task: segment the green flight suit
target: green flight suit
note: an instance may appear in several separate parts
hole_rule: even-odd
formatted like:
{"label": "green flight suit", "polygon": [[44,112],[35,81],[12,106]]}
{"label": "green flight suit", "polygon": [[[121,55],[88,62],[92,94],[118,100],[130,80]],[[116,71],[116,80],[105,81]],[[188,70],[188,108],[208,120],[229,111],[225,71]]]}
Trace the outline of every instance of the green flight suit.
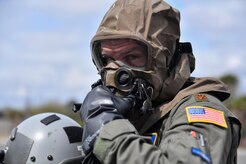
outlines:
{"label": "green flight suit", "polygon": [[[158,164],[165,164],[184,163],[189,164],[194,163],[235,164],[237,160],[237,148],[239,144],[240,136],[240,123],[237,119],[221,102],[217,97],[221,97],[227,93],[220,92],[218,83],[212,82],[213,80],[203,79],[199,80],[193,85],[180,92],[184,97],[179,94],[175,97],[173,101],[176,101],[175,105],[171,105],[171,109],[163,116],[162,116],[156,112],[160,118],[154,125],[138,134],[142,130],[138,130],[127,120],[122,119],[113,121],[105,125],[102,129],[94,147],[93,153],[102,163],[109,164]],[[215,118],[215,122],[199,119],[192,122],[188,121],[187,107],[204,107],[217,113],[222,113],[225,122],[218,122],[216,119],[220,119],[220,115]],[[152,132],[157,132],[158,135],[156,144],[154,145],[149,137],[146,135]],[[196,98],[197,93],[189,94],[200,90],[202,92],[200,100]],[[205,82],[208,84],[203,87],[196,87]],[[209,92],[209,88],[213,90],[218,90],[215,92]],[[147,120],[141,124],[144,125],[148,125],[145,123],[152,119]],[[181,99],[177,103],[176,99]],[[216,97],[215,95],[220,95]]]}
{"label": "green flight suit", "polygon": [[[222,83],[214,79],[209,78],[199,79],[192,79],[190,76],[195,67],[195,59],[191,50],[176,48],[180,38],[180,14],[178,10],[172,7],[162,0],[116,0],[104,17],[96,33],[91,42],[92,54],[92,58],[102,78],[103,84],[109,87],[117,88],[115,78],[118,69],[118,65],[107,65],[103,57],[100,53],[100,41],[106,39],[113,39],[128,38],[139,41],[146,45],[148,52],[146,52],[148,62],[145,69],[130,68],[136,77],[141,78],[151,85],[153,92],[150,91],[153,105],[155,108],[152,113],[148,113],[141,117],[135,122],[131,122],[126,119],[116,120],[108,123],[101,128],[100,133],[94,146],[93,153],[102,163],[109,164],[162,164],[187,163],[187,164],[196,163],[231,164],[236,163],[237,152],[236,153],[240,138],[240,123],[237,119],[221,102],[227,98],[229,94]],[[155,131],[157,134],[157,139],[154,145],[149,135]],[[176,50],[182,52],[175,57]],[[211,116],[207,112],[213,113]],[[200,96],[196,97],[197,94],[201,94]]]}

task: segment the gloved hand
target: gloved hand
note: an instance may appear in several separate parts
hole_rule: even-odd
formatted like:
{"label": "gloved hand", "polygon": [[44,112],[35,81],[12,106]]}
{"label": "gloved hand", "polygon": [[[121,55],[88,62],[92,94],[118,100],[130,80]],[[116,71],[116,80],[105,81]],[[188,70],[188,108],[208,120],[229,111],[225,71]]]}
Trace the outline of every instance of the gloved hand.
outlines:
{"label": "gloved hand", "polygon": [[80,110],[80,114],[81,118],[84,123],[84,128],[82,140],[82,148],[84,152],[86,155],[91,152],[92,149],[94,145],[96,138],[99,133],[101,127],[107,123],[113,120],[118,119],[123,119],[124,117],[127,113],[134,105],[134,96],[130,95],[124,98],[118,97],[111,92],[106,86],[100,85],[91,90],[86,97],[82,105]]}

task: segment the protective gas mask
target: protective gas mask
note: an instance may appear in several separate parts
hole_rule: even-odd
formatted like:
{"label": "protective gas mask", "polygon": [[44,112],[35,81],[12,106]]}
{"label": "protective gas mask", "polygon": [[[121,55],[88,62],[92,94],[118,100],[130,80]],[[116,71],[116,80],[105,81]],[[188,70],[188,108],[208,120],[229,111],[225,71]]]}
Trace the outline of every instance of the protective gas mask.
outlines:
{"label": "protective gas mask", "polygon": [[[95,50],[100,51],[100,52],[95,53],[94,60],[93,60],[98,67],[96,68],[99,68],[99,72],[101,76],[101,80],[103,84],[112,90],[112,92],[118,96],[126,96],[130,94],[131,94],[135,95],[136,99],[137,102],[135,107],[140,109],[141,111],[146,112],[149,108],[149,111],[152,107],[151,100],[153,93],[153,86],[145,79],[149,79],[152,78],[151,73],[151,71],[147,71],[147,67],[148,55],[146,55],[144,60],[147,63],[143,66],[131,66],[123,61],[117,60],[107,59],[101,54],[100,46],[99,46],[94,49]],[[148,53],[147,48],[145,54],[147,54]]]}
{"label": "protective gas mask", "polygon": [[101,53],[100,40],[92,45],[92,57],[95,64],[101,76],[101,80],[103,84],[112,89],[112,90],[116,95],[125,96],[129,94],[134,94],[138,95],[139,99],[145,98],[148,103],[146,104],[151,104],[151,101],[156,106],[166,101],[168,102],[178,91],[184,85],[185,81],[189,78],[190,74],[194,69],[195,60],[192,52],[192,48],[190,43],[181,43],[177,42],[175,50],[176,51],[172,54],[166,46],[159,49],[152,46],[147,43],[141,42],[146,44],[146,63],[144,67],[135,67],[127,65],[127,64],[117,60],[106,60]]}

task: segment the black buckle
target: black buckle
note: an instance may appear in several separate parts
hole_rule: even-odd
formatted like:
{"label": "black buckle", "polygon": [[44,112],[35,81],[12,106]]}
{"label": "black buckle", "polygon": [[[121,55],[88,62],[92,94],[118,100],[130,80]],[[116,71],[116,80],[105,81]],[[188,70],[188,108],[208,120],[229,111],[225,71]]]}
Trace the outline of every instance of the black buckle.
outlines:
{"label": "black buckle", "polygon": [[181,43],[180,41],[179,46],[179,52],[182,53],[192,53],[192,46],[190,42],[185,42]]}

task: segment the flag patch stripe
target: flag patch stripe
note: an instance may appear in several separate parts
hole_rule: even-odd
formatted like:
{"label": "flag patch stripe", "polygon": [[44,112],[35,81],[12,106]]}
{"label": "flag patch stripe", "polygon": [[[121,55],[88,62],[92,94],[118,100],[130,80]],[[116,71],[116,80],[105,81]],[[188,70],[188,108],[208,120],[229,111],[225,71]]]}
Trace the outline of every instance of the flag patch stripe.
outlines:
{"label": "flag patch stripe", "polygon": [[189,106],[187,107],[186,108],[186,112],[187,118],[189,123],[196,122],[202,122],[215,124],[223,127],[226,128],[228,127],[225,119],[224,112],[222,111],[217,110],[212,108],[200,106]]}

